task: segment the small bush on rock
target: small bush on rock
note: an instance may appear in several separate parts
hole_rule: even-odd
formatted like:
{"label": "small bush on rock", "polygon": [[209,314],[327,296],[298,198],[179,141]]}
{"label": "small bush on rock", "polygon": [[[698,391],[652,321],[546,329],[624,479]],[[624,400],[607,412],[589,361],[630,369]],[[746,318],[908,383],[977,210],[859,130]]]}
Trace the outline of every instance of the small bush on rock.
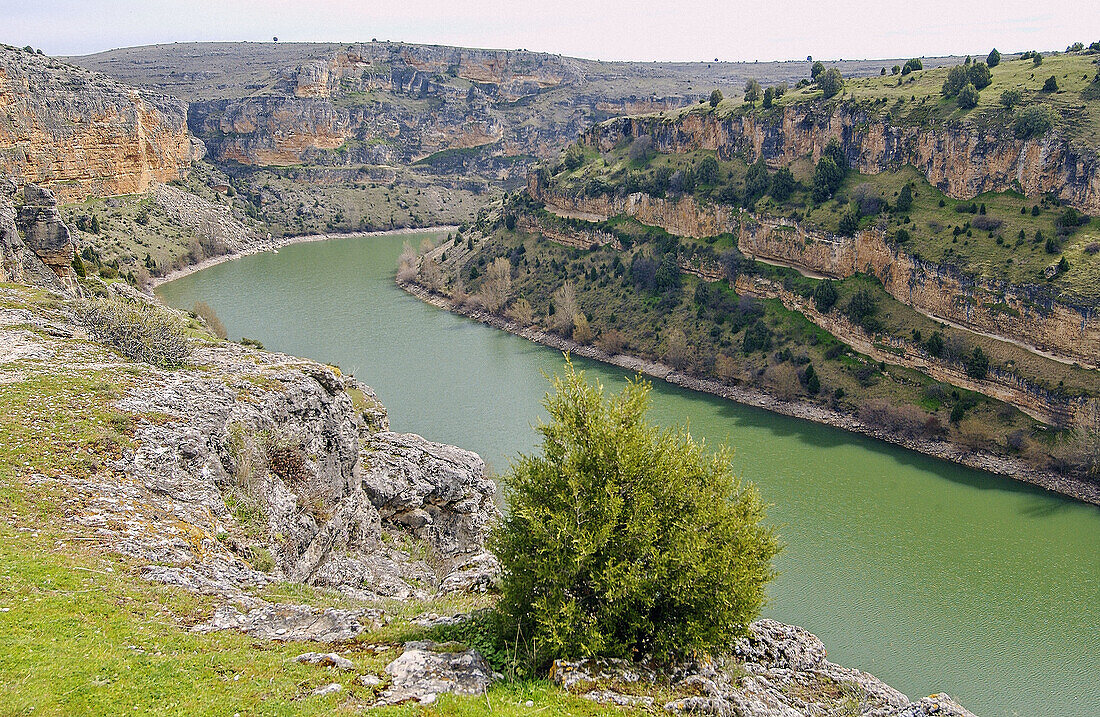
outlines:
{"label": "small bush on rock", "polygon": [[167,369],[181,366],[190,354],[190,347],[186,337],[184,324],[176,314],[158,306],[109,297],[89,301],[81,305],[79,312],[82,323],[92,337],[114,348],[127,358]]}
{"label": "small bush on rock", "polygon": [[620,394],[606,399],[602,386],[590,384],[569,364],[567,374],[553,378],[554,392],[543,401],[551,420],[538,428],[543,437],[541,454],[520,457],[503,481],[510,512],[493,534],[490,543],[504,567],[500,605],[502,640],[530,647],[531,657],[540,666],[552,659],[596,656],[633,657],[648,654],[663,659],[727,647],[758,614],[765,598],[764,587],[774,575],[771,561],[779,548],[773,532],[762,524],[764,508],[755,489],[736,480],[731,472],[728,449],[710,455],[683,430],[662,430],[646,422],[649,384],[633,381]]}

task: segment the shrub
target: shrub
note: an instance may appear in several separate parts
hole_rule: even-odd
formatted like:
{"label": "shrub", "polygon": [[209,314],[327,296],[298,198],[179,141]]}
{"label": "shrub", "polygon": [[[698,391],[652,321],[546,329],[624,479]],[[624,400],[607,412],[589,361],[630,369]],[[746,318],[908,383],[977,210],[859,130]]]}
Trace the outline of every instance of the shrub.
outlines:
{"label": "shrub", "polygon": [[834,307],[838,299],[838,293],[833,281],[829,280],[823,280],[815,286],[811,296],[818,310],[822,312],[827,312]]}
{"label": "shrub", "polygon": [[1031,105],[1020,110],[1017,114],[1014,121],[1014,133],[1020,140],[1042,136],[1052,129],[1056,118],[1054,110],[1044,105]]}
{"label": "shrub", "polygon": [[902,75],[908,75],[913,71],[922,70],[923,66],[921,60],[917,58],[912,58],[905,63],[902,69]]}
{"label": "shrub", "polygon": [[750,78],[746,83],[744,89],[744,101],[752,105],[761,98],[762,94],[761,84],[754,78]]}
{"label": "shrub", "polygon": [[860,222],[861,216],[858,208],[850,208],[842,215],[839,221],[839,233],[844,236],[852,236],[858,230]]}
{"label": "shrub", "polygon": [[619,354],[627,347],[627,340],[625,335],[620,331],[616,329],[609,329],[602,332],[596,342],[598,348],[611,355]]}
{"label": "shrub", "polygon": [[995,47],[989,54],[986,59],[986,63],[989,68],[993,68],[1000,64],[1001,59],[1001,55]]}
{"label": "shrub", "polygon": [[992,77],[988,66],[984,63],[978,62],[973,64],[968,68],[967,75],[970,82],[979,90],[986,89],[992,82]]}
{"label": "shrub", "polygon": [[216,337],[223,340],[227,338],[227,332],[225,327],[213,308],[205,302],[200,301],[194,303],[192,310],[193,314],[204,321]]}
{"label": "shrub", "polygon": [[762,107],[766,109],[770,109],[773,105],[774,99],[774,91],[771,87],[767,87],[764,91],[762,99]]}
{"label": "shrub", "polygon": [[818,203],[828,200],[839,187],[844,177],[844,172],[831,157],[823,155],[816,165],[812,182],[811,198]]}
{"label": "shrub", "polygon": [[975,347],[973,351],[967,358],[965,363],[967,375],[972,378],[980,380],[985,379],[988,373],[989,363],[988,359],[980,347]]}
{"label": "shrub", "polygon": [[821,74],[817,81],[818,87],[822,90],[824,98],[828,99],[838,94],[843,89],[843,78],[840,72],[837,68],[833,67]]}
{"label": "shrub", "polygon": [[1045,80],[1042,90],[1045,92],[1056,92],[1058,88],[1056,77],[1052,75]]}
{"label": "shrub", "polygon": [[899,65],[894,65],[891,69],[891,74],[894,75],[899,75],[901,71],[901,66]]}
{"label": "shrub", "polygon": [[896,205],[898,212],[904,213],[911,208],[913,200],[912,190],[911,185],[907,183],[901,188]]}
{"label": "shrub", "polygon": [[721,102],[724,98],[722,92],[718,89],[714,89],[711,94],[709,99],[709,103],[711,107],[717,107]]}
{"label": "shrub", "polygon": [[1022,94],[1019,90],[1013,89],[1009,89],[1002,92],[1000,96],[1000,103],[1006,108],[1010,110],[1020,103],[1022,99]]}
{"label": "shrub", "polygon": [[936,428],[928,422],[934,417],[917,407],[909,404],[895,406],[885,399],[871,399],[860,406],[859,417],[862,422],[870,426],[879,427],[891,432],[903,434],[909,436],[916,436]]}
{"label": "shrub", "polygon": [[823,63],[819,61],[815,61],[811,67],[811,79],[816,81],[818,78],[826,69]]}
{"label": "shrub", "polygon": [[720,166],[716,158],[708,155],[701,160],[695,174],[698,182],[702,184],[711,185],[716,184],[720,178]]}
{"label": "shrub", "polygon": [[78,308],[81,321],[91,336],[117,350],[127,358],[163,368],[175,368],[183,364],[190,354],[190,346],[187,340],[183,322],[175,313],[153,304],[139,303],[109,297],[87,301]]}
{"label": "shrub", "polygon": [[962,109],[971,109],[977,106],[980,96],[977,88],[971,83],[967,83],[960,91],[958,95],[957,102],[958,106]]}
{"label": "shrub", "polygon": [[967,69],[963,66],[955,66],[950,69],[941,89],[941,94],[945,97],[952,97],[956,96],[968,81],[968,76]]}
{"label": "shrub", "polygon": [[773,198],[780,202],[788,200],[798,185],[790,169],[784,166],[778,169],[771,179],[770,193]]}
{"label": "shrub", "polygon": [[531,644],[537,665],[553,659],[597,656],[634,657],[640,654],[668,658],[727,648],[758,614],[764,601],[764,586],[775,574],[770,561],[780,549],[772,531],[762,525],[764,508],[753,486],[743,486],[733,477],[726,448],[710,456],[682,429],[665,431],[646,423],[649,383],[630,382],[621,394],[606,399],[602,386],[589,384],[570,364],[566,375],[553,378],[554,393],[543,401],[551,420],[538,427],[543,439],[540,455],[521,456],[503,480],[510,512],[490,537],[490,545],[502,563],[501,632],[503,639]]}

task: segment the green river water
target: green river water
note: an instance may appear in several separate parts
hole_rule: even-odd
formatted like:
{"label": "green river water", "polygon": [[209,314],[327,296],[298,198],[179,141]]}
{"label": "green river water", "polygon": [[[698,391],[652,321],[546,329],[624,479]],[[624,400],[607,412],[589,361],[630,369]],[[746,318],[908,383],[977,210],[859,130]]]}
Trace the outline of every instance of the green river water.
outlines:
{"label": "green river water", "polygon": [[[914,698],[944,690],[979,715],[1066,716],[1100,715],[1100,510],[988,474],[963,468],[837,430],[688,391],[658,381],[653,385],[651,418],[662,423],[687,423],[694,438],[734,446],[736,470],[759,486],[786,547],[776,563],[781,575],[771,586],[766,615],[804,626],[822,638],[833,661],[870,672]],[[396,288],[392,278],[403,240],[418,244],[419,235],[351,238],[297,245],[220,264],[159,287],[158,293],[168,304],[188,308],[201,299],[214,307],[234,339],[249,335],[269,348],[334,364],[374,387],[389,411],[393,430],[414,432],[479,452],[496,471],[505,470],[510,457],[536,447],[533,428],[548,384],[540,373],[560,370],[562,354],[425,304]],[[611,389],[619,388],[629,375],[621,369],[581,360],[576,363]]]}

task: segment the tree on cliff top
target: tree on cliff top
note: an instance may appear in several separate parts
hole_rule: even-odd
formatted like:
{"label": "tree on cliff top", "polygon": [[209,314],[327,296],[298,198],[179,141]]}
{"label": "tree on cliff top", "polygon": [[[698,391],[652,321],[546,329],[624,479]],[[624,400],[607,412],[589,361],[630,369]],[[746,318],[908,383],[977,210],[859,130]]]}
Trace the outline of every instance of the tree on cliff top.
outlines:
{"label": "tree on cliff top", "polygon": [[840,72],[837,68],[831,67],[821,74],[817,81],[818,87],[822,90],[824,98],[828,99],[840,93],[843,87],[843,78]]}
{"label": "tree on cliff top", "polygon": [[601,385],[592,385],[569,363],[565,375],[552,378],[554,391],[543,402],[551,420],[537,427],[543,438],[540,454],[521,456],[503,480],[510,512],[493,533],[489,543],[503,565],[501,610],[503,639],[532,647],[534,661],[541,665],[553,659],[595,656],[670,658],[726,648],[759,613],[765,598],[764,587],[775,575],[771,562],[780,548],[772,530],[763,525],[764,508],[755,489],[733,477],[728,448],[710,454],[683,429],[660,429],[647,422],[649,383],[632,380],[619,394],[607,398]]}
{"label": "tree on cliff top", "polygon": [[761,99],[762,93],[761,84],[754,78],[747,81],[744,88],[744,101],[752,105],[757,101]]}
{"label": "tree on cliff top", "polygon": [[709,99],[709,103],[711,107],[716,107],[723,99],[723,95],[719,89],[714,89],[711,94]]}

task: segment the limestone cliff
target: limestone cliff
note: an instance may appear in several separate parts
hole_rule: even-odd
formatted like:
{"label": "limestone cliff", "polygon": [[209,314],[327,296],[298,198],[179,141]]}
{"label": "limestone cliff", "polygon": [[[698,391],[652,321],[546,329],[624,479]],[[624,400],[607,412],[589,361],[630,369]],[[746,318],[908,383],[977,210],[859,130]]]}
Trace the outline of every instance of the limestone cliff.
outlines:
{"label": "limestone cliff", "polygon": [[35,183],[51,189],[62,201],[79,201],[87,197],[142,192],[155,181],[164,182],[180,178],[190,165],[193,149],[187,130],[184,105],[174,98],[126,86],[105,76],[37,54],[0,45],[0,172],[11,175],[18,184]]}
{"label": "limestone cliff", "polygon": [[911,165],[924,173],[929,182],[953,198],[971,198],[983,192],[1014,189],[1034,198],[1049,192],[1086,213],[1100,213],[1100,159],[1095,150],[1075,146],[1055,132],[1039,138],[1017,139],[1008,130],[957,124],[934,125],[893,123],[876,112],[841,102],[812,102],[781,107],[771,112],[688,112],[676,118],[652,116],[618,118],[593,127],[583,136],[583,142],[607,150],[626,137],[650,136],[661,152],[682,152],[697,149],[715,150],[722,159],[742,155],[754,161],[759,157],[774,165],[787,165],[802,157],[810,156],[816,161],[830,139],[839,140],[852,167],[869,174]]}
{"label": "limestone cliff", "polygon": [[737,237],[739,249],[748,256],[772,260],[810,271],[839,278],[862,272],[876,276],[895,298],[925,313],[975,330],[989,333],[1087,365],[1100,365],[1100,318],[1092,306],[1074,304],[1039,287],[1013,286],[1001,281],[966,275],[956,268],[924,261],[889,243],[882,232],[871,228],[851,237],[832,236],[810,230],[790,220],[756,216],[727,205],[699,203],[692,198],[666,199],[638,193],[627,196],[576,197],[547,192],[532,174],[528,190],[557,212],[601,218],[625,214],[679,236],[706,237],[729,232]]}

